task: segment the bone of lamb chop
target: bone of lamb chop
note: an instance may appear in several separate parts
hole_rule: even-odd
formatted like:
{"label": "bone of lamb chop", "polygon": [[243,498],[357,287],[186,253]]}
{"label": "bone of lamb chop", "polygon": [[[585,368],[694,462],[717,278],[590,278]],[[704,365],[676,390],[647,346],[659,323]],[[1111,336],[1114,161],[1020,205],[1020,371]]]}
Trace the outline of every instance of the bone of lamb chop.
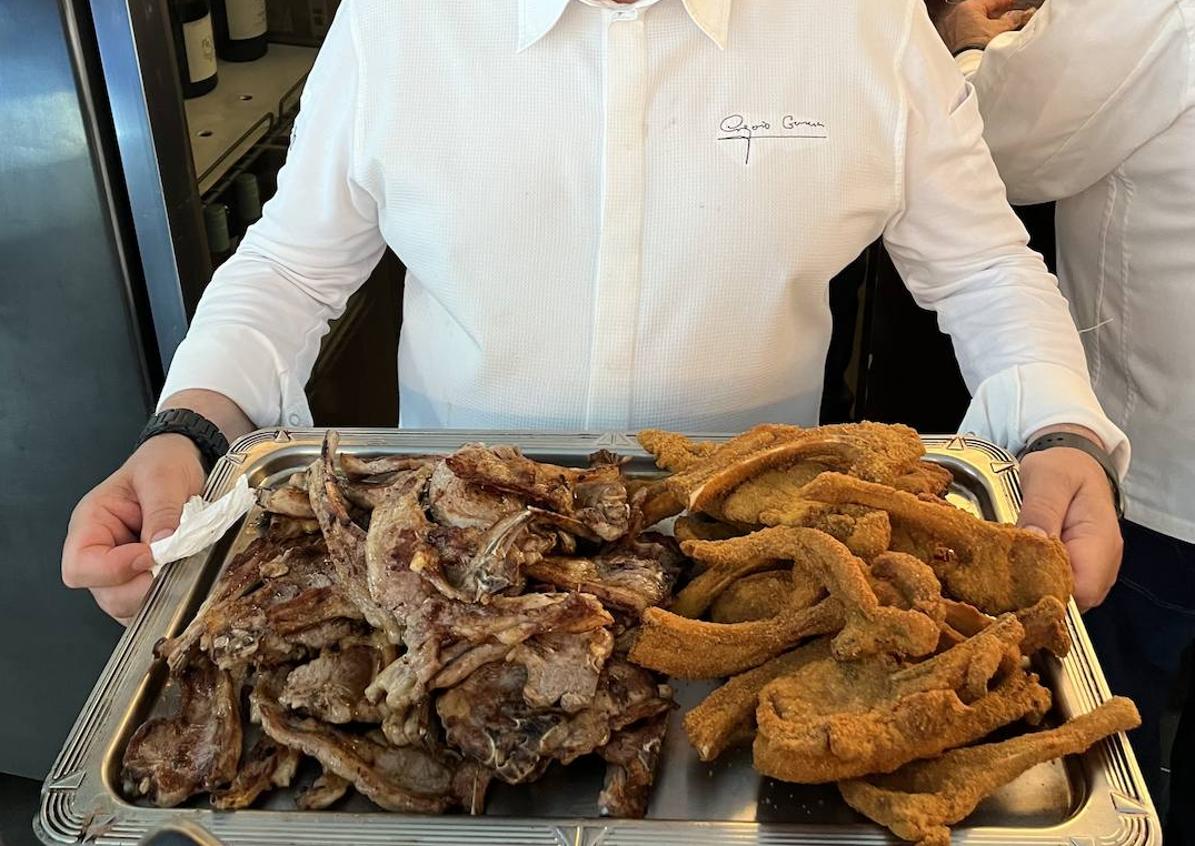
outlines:
{"label": "bone of lamb chop", "polygon": [[143,796],[160,807],[174,807],[196,793],[216,790],[229,784],[236,778],[242,743],[239,685],[227,672],[217,670],[207,659],[194,661],[174,679],[180,690],[179,710],[172,716],[152,719],[141,725],[130,740],[124,755],[121,775],[126,795]]}

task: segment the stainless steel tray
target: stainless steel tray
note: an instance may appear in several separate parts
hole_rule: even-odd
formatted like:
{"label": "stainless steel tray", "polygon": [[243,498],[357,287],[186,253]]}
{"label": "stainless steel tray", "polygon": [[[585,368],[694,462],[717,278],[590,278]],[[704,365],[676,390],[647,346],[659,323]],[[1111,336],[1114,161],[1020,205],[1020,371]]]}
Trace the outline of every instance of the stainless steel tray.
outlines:
{"label": "stainless steel tray", "polygon": [[[864,821],[842,803],[833,785],[802,787],[758,777],[746,748],[708,765],[695,759],[675,713],[647,819],[634,822],[596,818],[596,798],[601,786],[603,766],[584,762],[554,769],[537,784],[493,789],[485,817],[421,817],[380,812],[361,799],[335,811],[298,812],[283,794],[261,809],[219,813],[204,805],[165,810],[128,803],[118,791],[120,760],[129,735],[156,707],[165,679],[165,670],[151,659],[156,640],[186,626],[230,555],[246,540],[244,531],[231,533],[210,551],[169,567],[155,584],[146,605],[117,646],[45,782],[35,830],[45,843],[133,844],[159,826],[183,823],[201,826],[226,844],[550,844],[554,846],[630,846],[662,843],[799,845],[892,843],[885,829]],[[965,825],[955,828],[955,844],[1065,844],[1069,846],[1160,843],[1160,825],[1125,736],[1109,738],[1085,755],[1036,767],[983,803]],[[633,456],[632,468],[650,474],[655,466],[632,438],[619,434],[596,435],[342,430],[342,449],[362,453],[450,451],[472,439],[517,444],[531,457],[566,464],[581,463],[590,452],[603,448]],[[971,437],[925,437],[930,457],[948,467],[956,477],[950,499],[990,520],[1014,521],[1018,512],[1020,493],[1016,462],[1000,448]],[[275,484],[318,454],[322,431],[277,429],[259,431],[238,441],[209,478],[206,496],[219,497],[243,474],[255,486]],[[1089,711],[1110,695],[1074,604],[1067,617],[1075,645],[1067,659],[1043,661],[1039,669],[1054,693],[1057,720]],[[686,710],[713,687],[712,683],[678,684],[678,698]]]}

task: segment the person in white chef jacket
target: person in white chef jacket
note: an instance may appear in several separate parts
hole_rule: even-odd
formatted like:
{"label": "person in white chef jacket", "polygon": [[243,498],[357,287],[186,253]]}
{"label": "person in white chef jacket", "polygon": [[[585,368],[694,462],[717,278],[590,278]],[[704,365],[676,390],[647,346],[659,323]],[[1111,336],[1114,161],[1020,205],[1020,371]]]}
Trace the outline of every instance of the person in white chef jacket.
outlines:
{"label": "person in white chef jacket", "polygon": [[186,496],[198,490],[221,442],[261,426],[311,424],[304,386],[328,326],[389,245],[408,268],[399,351],[400,426],[484,429],[631,430],[647,426],[699,431],[735,431],[766,420],[816,424],[829,334],[828,281],[881,236],[910,290],[951,335],[974,402],[961,425],[1018,452],[1033,442],[1052,445],[1026,459],[1025,505],[1068,544],[1079,602],[1098,605],[1115,579],[1121,544],[1110,482],[1129,466],[1129,440],[1100,408],[1067,304],[1010,208],[986,146],[974,100],[919,0],[489,0],[345,0],[307,82],[277,194],[205,291],[186,339],[174,355],[159,406],[132,458],[79,502],[61,559],[65,583],[91,590],[102,607],[119,620],[135,615],[150,584],[148,540],[172,533]]}
{"label": "person in white chef jacket", "polygon": [[[1133,461],[1123,485],[1125,554],[1120,577],[1104,605],[1085,618],[1112,687],[1135,698],[1146,722],[1132,737],[1151,787],[1159,787],[1161,770],[1159,717],[1179,673],[1183,654],[1195,641],[1195,0],[1047,0],[1019,31],[1012,31],[1028,16],[1007,0],[968,0],[949,8],[937,22],[940,33],[974,87],[985,124],[985,136],[1013,204],[1055,201],[1058,275],[1083,339],[1093,384],[1106,411],[1133,442]],[[1184,784],[1195,748],[1174,751],[1174,811],[1190,810],[1195,783]],[[1189,826],[1174,842],[1195,842]],[[1193,791],[1177,802],[1178,788]]]}

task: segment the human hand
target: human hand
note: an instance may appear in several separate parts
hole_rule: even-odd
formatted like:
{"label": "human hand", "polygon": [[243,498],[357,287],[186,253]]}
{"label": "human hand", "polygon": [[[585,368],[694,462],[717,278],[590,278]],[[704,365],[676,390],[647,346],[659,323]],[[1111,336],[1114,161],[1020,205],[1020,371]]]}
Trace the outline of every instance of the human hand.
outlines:
{"label": "human hand", "polygon": [[138,448],[122,467],[84,496],[72,513],[62,556],[62,579],[69,588],[89,588],[100,608],[125,626],[138,611],[153,581],[149,570],[154,563],[148,543],[172,533],[178,527],[182,506],[189,497],[200,492],[206,478],[198,449],[188,438],[173,433],[153,437]]}
{"label": "human hand", "polygon": [[965,0],[946,6],[935,22],[938,32],[952,54],[970,48],[983,49],[996,35],[1021,28],[1031,18],[1035,10],[1016,8],[1017,0]]}
{"label": "human hand", "polygon": [[1021,461],[1021,480],[1024,501],[1018,525],[1061,539],[1068,551],[1074,575],[1074,598],[1082,611],[1101,603],[1116,580],[1124,547],[1108,477],[1098,462],[1081,450],[1056,447],[1029,454]]}

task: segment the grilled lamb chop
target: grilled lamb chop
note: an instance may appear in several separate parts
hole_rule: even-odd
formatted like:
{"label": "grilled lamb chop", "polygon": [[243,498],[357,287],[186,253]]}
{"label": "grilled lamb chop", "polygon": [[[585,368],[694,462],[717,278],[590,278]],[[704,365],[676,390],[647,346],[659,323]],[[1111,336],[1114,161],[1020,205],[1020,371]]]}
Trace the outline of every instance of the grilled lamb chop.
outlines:
{"label": "grilled lamb chop", "polygon": [[259,567],[260,580],[251,590],[206,608],[188,628],[185,636],[197,636],[199,648],[207,651],[221,669],[243,668],[246,664],[266,666],[303,657],[307,652],[345,637],[361,614],[332,583],[325,546],[318,536],[294,542],[282,555],[267,559]]}
{"label": "grilled lamb chop", "polygon": [[348,506],[335,475],[334,459],[338,443],[338,436],[330,431],[325,438],[320,461],[313,464],[308,474],[311,503],[327,543],[338,587],[373,627],[384,630],[393,643],[401,640],[401,629],[393,614],[378,603],[372,595],[367,577],[366,550],[366,533],[351,520],[348,511]]}
{"label": "grilled lamb chop", "polygon": [[631,818],[642,818],[646,813],[652,784],[663,748],[663,739],[667,728],[669,716],[666,712],[650,720],[615,733],[610,742],[597,751],[608,764],[604,787],[598,799],[599,813],[604,816]]}
{"label": "grilled lamb chop", "polygon": [[193,620],[179,636],[159,642],[155,649],[156,656],[166,659],[173,673],[181,670],[192,658],[198,649],[201,637],[206,632],[209,619],[224,613],[224,608],[260,585],[262,578],[262,569],[272,569],[274,560],[291,554],[290,548],[281,544],[273,537],[267,535],[256,539],[232,560],[215,584]]}
{"label": "grilled lamb chop", "polygon": [[523,692],[528,682],[527,669],[516,663],[494,663],[481,668],[460,684],[440,695],[436,707],[450,743],[512,785],[539,778],[553,759],[566,764],[609,743],[612,732],[630,724],[668,711],[671,706],[671,691],[665,686],[657,686],[649,673],[617,658],[610,660],[600,678],[598,692],[590,706],[572,715],[555,708],[536,708],[527,704]]}
{"label": "grilled lamb chop", "polygon": [[543,519],[556,521],[567,531],[601,540],[614,540],[626,534],[630,517],[626,488],[619,467],[603,463],[590,469],[580,470],[533,461],[513,447],[499,446],[490,449],[480,444],[468,444],[444,460],[447,466],[459,478],[469,484],[496,493],[515,497],[541,511]]}
{"label": "grilled lamb chop", "polygon": [[441,526],[486,530],[504,518],[524,510],[526,503],[515,495],[491,491],[478,485],[467,482],[455,474],[446,461],[441,461],[435,467],[431,476],[427,496],[431,516]]}
{"label": "grilled lamb chop", "polygon": [[[472,807],[476,798],[471,794],[462,796],[454,791],[464,788],[456,776],[460,763],[445,752],[442,759],[419,747],[393,747],[377,732],[362,736],[331,727],[316,720],[287,713],[267,692],[268,685],[260,685],[254,691],[253,698],[265,732],[276,741],[300,750],[318,760],[326,770],[351,782],[357,790],[384,809],[429,814],[440,813],[454,806]],[[466,786],[472,791],[473,783],[471,778]]]}
{"label": "grilled lamb chop", "polygon": [[586,594],[545,593],[511,597],[496,597],[484,607],[438,599],[424,602],[408,622],[405,639],[408,651],[382,672],[367,691],[371,699],[377,701],[384,693],[388,707],[394,712],[400,713],[434,690],[454,684],[484,663],[501,660],[518,644],[536,635],[548,632],[579,633],[610,624],[612,619],[595,598]]}
{"label": "grilled lamb chop", "polygon": [[601,671],[612,652],[615,638],[607,628],[598,628],[579,634],[548,633],[532,638],[515,647],[507,657],[507,661],[520,664],[527,670],[527,682],[523,690],[524,699],[530,706],[540,708],[558,705],[564,712],[573,713],[591,704],[596,694]]}
{"label": "grilled lamb chop", "polygon": [[557,556],[547,557],[528,565],[527,573],[531,578],[563,590],[577,590],[596,595],[605,605],[638,615],[647,607],[659,605],[668,597],[674,578],[656,558],[641,557],[626,551],[617,551],[587,558]]}
{"label": "grilled lamb chop", "polygon": [[152,719],[140,726],[129,742],[123,758],[122,777],[125,793],[132,798],[143,796],[160,807],[173,807],[198,792],[216,790],[231,783],[237,774],[242,742],[239,685],[230,675],[205,660],[194,660],[174,681],[180,688],[180,705],[176,715]]}
{"label": "grilled lamb chop", "polygon": [[262,735],[254,745],[244,760],[231,785],[227,788],[213,793],[211,799],[212,806],[222,810],[249,808],[264,792],[276,787],[286,787],[290,785],[302,756],[299,752],[277,744],[266,735]]}
{"label": "grilled lamb chop", "polygon": [[368,644],[353,644],[338,650],[324,650],[317,659],[291,670],[279,698],[281,704],[291,709],[303,711],[326,722],[337,724],[356,722],[382,723],[383,713],[365,698],[365,691],[382,667],[382,657],[380,651]]}

